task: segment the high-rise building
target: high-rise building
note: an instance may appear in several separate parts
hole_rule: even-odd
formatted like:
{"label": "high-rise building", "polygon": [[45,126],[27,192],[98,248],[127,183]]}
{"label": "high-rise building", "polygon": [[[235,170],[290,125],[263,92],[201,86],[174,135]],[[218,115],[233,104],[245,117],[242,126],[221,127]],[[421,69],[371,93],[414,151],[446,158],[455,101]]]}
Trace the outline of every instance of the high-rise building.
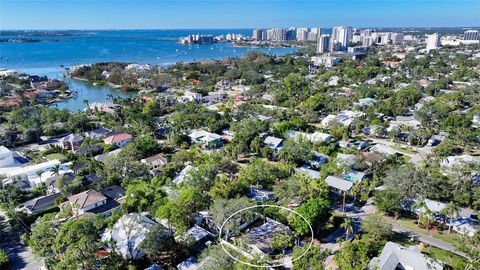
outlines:
{"label": "high-rise building", "polygon": [[310,32],[317,34],[317,37],[320,37],[323,33],[324,35],[323,30],[324,29],[320,28],[316,27],[318,28],[311,28]]}
{"label": "high-rise building", "polygon": [[403,33],[392,33],[391,35],[391,39],[392,43],[398,45],[398,44],[402,44],[403,43],[404,35]]}
{"label": "high-rise building", "polygon": [[264,41],[268,40],[267,39],[267,31],[263,30],[262,31],[261,40]]}
{"label": "high-rise building", "polygon": [[286,40],[295,40],[296,38],[296,29],[292,27],[286,30]]}
{"label": "high-rise building", "polygon": [[329,51],[330,43],[330,37],[331,36],[323,34],[325,35],[321,35],[318,39],[317,50],[317,52],[321,53],[325,53]]}
{"label": "high-rise building", "polygon": [[296,31],[296,37],[297,41],[307,41],[308,37],[308,28],[298,28]]}
{"label": "high-rise building", "polygon": [[368,36],[364,36],[362,42],[362,46],[367,47],[371,46],[373,44],[374,40],[372,37]]}
{"label": "high-rise building", "polygon": [[287,31],[286,29],[276,28],[272,28],[267,31],[267,39],[271,41],[283,41],[287,40]]}
{"label": "high-rise building", "polygon": [[464,40],[478,40],[479,38],[479,31],[477,30],[468,30],[464,32]]}
{"label": "high-rise building", "polygon": [[253,30],[253,34],[252,36],[254,40],[260,41],[262,40],[262,36],[263,30],[261,29],[255,29]]}
{"label": "high-rise building", "polygon": [[348,47],[349,42],[351,41],[353,33],[353,31],[352,27],[348,26],[337,26],[339,27],[334,27],[332,30],[332,37],[331,37],[334,42],[340,44],[339,50],[346,50]]}
{"label": "high-rise building", "polygon": [[365,30],[361,30],[361,35],[365,37],[369,37],[376,31],[373,29],[363,29]]}
{"label": "high-rise building", "polygon": [[437,49],[441,47],[440,36],[441,35],[437,33],[433,33],[435,34],[428,35],[426,43],[427,43],[426,47],[427,51],[429,51],[433,49]]}
{"label": "high-rise building", "polygon": [[318,35],[316,33],[312,32],[308,32],[308,35],[307,40],[310,41],[317,41],[318,37]]}

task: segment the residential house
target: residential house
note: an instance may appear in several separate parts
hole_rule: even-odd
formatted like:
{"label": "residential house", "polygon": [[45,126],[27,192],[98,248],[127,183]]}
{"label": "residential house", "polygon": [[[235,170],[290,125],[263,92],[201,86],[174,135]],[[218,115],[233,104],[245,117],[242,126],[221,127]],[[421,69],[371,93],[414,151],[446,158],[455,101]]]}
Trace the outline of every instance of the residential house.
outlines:
{"label": "residential house", "polygon": [[402,155],[402,154],[388,146],[389,145],[380,144],[376,144],[370,148],[370,152],[376,152],[384,155],[385,156]]}
{"label": "residential house", "polygon": [[47,192],[48,194],[52,194],[57,193],[61,191],[57,185],[57,180],[58,182],[59,180],[62,185],[67,185],[72,184],[75,178],[74,174],[70,172],[65,173],[57,175],[50,177],[46,180]]}
{"label": "residential house", "polygon": [[116,111],[120,106],[120,105],[112,103],[113,102],[107,102],[103,103],[99,102],[94,102],[90,104],[89,105],[89,109],[93,111],[102,111],[108,113],[115,113]]}
{"label": "residential house", "polygon": [[125,133],[120,133],[120,134],[109,136],[103,139],[104,143],[107,144],[111,144],[115,145],[120,148],[126,146],[133,138],[133,136],[129,134]]}
{"label": "residential house", "polygon": [[194,167],[190,165],[187,165],[182,171],[175,176],[172,182],[175,185],[180,185],[184,182],[186,177],[191,170],[195,168]]}
{"label": "residential house", "polygon": [[103,162],[108,158],[111,157],[115,157],[120,153],[122,149],[111,150],[110,152],[95,156],[94,159],[98,161]]}
{"label": "residential house", "polygon": [[84,140],[82,136],[75,134],[70,134],[60,139],[59,140],[59,146],[67,150],[71,150],[74,152],[79,149],[80,145],[82,144]]}
{"label": "residential house", "polygon": [[413,269],[424,270],[430,269],[433,270],[443,270],[444,268],[443,264],[439,261],[429,257],[421,253],[421,251],[418,247],[412,246],[408,248],[393,242],[387,242],[384,247],[379,257],[376,257],[371,260],[369,265],[369,269],[382,270]]}
{"label": "residential house", "polygon": [[156,175],[160,172],[161,168],[167,163],[167,161],[161,154],[157,154],[157,155],[152,156],[141,160],[141,162],[145,164],[149,167],[151,174]]}
{"label": "residential house", "polygon": [[200,227],[196,225],[195,225],[186,232],[176,237],[175,238],[176,241],[189,243],[192,250],[197,254],[199,254],[208,244],[208,242],[213,241],[214,237],[215,236],[211,233]]}
{"label": "residential house", "polygon": [[107,129],[102,127],[89,131],[85,132],[84,135],[89,138],[96,139],[98,139],[97,140],[105,137],[111,132]]}
{"label": "residential house", "polygon": [[38,187],[42,185],[46,180],[54,174],[53,170],[57,167],[59,168],[58,174],[66,173],[67,169],[66,166],[61,164],[59,160],[56,159],[45,162],[31,165],[16,167],[9,168],[3,173],[7,179],[3,181],[6,184],[13,184],[21,189],[28,189]]}
{"label": "residential house", "polygon": [[97,191],[92,189],[93,190],[88,190],[68,197],[69,202],[72,207],[73,212],[77,215],[82,215],[89,211],[106,204],[107,202],[107,197]]}
{"label": "residential house", "polygon": [[193,130],[188,136],[190,137],[191,141],[195,143],[199,143],[204,147],[210,149],[215,149],[220,147],[223,146],[223,142],[222,137],[221,135],[202,130]]}
{"label": "residential house", "polygon": [[267,136],[264,140],[265,145],[272,149],[276,151],[279,151],[283,146],[283,139],[270,136]]}
{"label": "residential house", "polygon": [[4,146],[0,146],[0,168],[9,167],[14,166],[15,163],[13,155],[13,152]]}
{"label": "residential house", "polygon": [[327,178],[325,180],[328,186],[332,188],[336,191],[340,193],[348,192],[353,186],[353,182],[336,176],[327,176]]}
{"label": "residential house", "polygon": [[357,160],[357,158],[356,156],[352,154],[348,154],[338,153],[336,158],[337,160],[337,164],[341,166],[345,166],[352,167],[354,166]]}
{"label": "residential house", "polygon": [[55,200],[62,197],[62,193],[56,193],[49,195],[40,197],[25,203],[24,206],[28,213],[31,214],[36,214],[41,213],[55,207]]}
{"label": "residential house", "polygon": [[260,203],[264,203],[274,198],[275,192],[270,190],[262,189],[258,188],[254,186],[250,186],[249,197],[250,198],[256,202]]}
{"label": "residential house", "polygon": [[480,160],[470,155],[460,155],[456,156],[449,156],[441,161],[440,165],[441,169],[444,174],[448,174],[454,172],[456,168],[457,169],[471,164],[476,165],[480,164]]}
{"label": "residential house", "polygon": [[330,125],[330,123],[335,122],[339,123],[344,126],[350,126],[354,120],[355,119],[365,114],[361,112],[351,111],[342,111],[335,115],[329,115],[324,118],[321,122],[322,127],[327,129]]}
{"label": "residential house", "polygon": [[287,136],[288,138],[292,138],[297,141],[300,140],[304,140],[309,141],[313,143],[324,143],[329,142],[334,138],[329,134],[323,133],[321,132],[307,133],[295,131],[289,131]]}
{"label": "residential house", "polygon": [[[114,224],[112,229],[107,229],[102,236],[102,240],[107,241],[113,241],[115,244],[115,249],[124,259],[133,260],[140,259],[145,256],[145,252],[141,248],[141,244],[147,235],[154,226],[162,226],[160,225],[143,214],[137,213],[131,213],[124,215]],[[167,230],[165,232],[164,238],[168,236]]]}
{"label": "residential house", "polygon": [[250,246],[255,252],[261,255],[271,254],[273,251],[271,247],[275,237],[279,234],[285,234],[292,235],[292,230],[288,226],[281,223],[275,220],[266,217],[265,222],[261,221],[256,221],[253,225],[248,227],[245,231],[247,238],[252,240],[252,244]]}

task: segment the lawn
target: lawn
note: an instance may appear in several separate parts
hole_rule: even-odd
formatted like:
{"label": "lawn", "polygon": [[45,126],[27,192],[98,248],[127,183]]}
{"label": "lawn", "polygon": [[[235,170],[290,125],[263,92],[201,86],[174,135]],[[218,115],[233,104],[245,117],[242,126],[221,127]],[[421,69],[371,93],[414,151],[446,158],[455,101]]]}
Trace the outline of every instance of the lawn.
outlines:
{"label": "lawn", "polygon": [[66,157],[62,154],[58,153],[51,153],[53,154],[46,155],[45,158],[49,160],[53,160],[55,159],[62,160]]}
{"label": "lawn", "polygon": [[453,234],[444,234],[440,233],[437,231],[433,231],[433,233],[425,229],[418,227],[413,219],[408,219],[403,217],[399,219],[396,220],[392,218],[386,218],[389,222],[394,223],[396,223],[405,227],[415,232],[416,232],[431,236],[440,240],[442,240],[456,246],[460,239],[461,238],[457,235],[452,233]]}
{"label": "lawn", "polygon": [[393,149],[399,152],[409,155],[415,155],[416,153],[416,152],[412,150],[407,148],[403,148],[395,145],[391,145],[393,146],[389,146]]}
{"label": "lawn", "polygon": [[466,264],[466,261],[461,257],[450,252],[437,248],[436,247],[428,246],[422,250],[423,253],[444,263],[448,266],[450,266],[446,268],[448,269],[458,270],[465,269]]}

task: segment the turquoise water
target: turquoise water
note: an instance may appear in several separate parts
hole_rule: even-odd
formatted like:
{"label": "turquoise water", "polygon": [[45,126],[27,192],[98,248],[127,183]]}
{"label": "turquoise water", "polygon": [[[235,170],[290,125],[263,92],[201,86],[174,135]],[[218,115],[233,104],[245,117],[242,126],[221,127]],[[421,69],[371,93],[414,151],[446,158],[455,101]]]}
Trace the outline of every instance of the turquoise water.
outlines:
{"label": "turquoise water", "polygon": [[[0,33],[0,38],[28,38],[44,40],[46,42],[0,43],[0,67],[12,69],[32,74],[46,75],[52,78],[63,79],[62,74],[64,68],[76,64],[84,64],[108,61],[119,61],[166,66],[180,61],[187,62],[209,59],[222,59],[226,57],[241,56],[250,51],[261,51],[272,54],[281,55],[294,51],[294,48],[274,48],[270,49],[250,48],[242,48],[234,47],[228,43],[220,43],[209,45],[185,45],[175,42],[177,38],[191,34],[210,34],[217,35],[231,33],[241,33],[245,35],[251,35],[251,30],[247,29],[215,30],[136,30],[102,31],[76,31],[60,32],[68,35],[61,35],[57,32],[48,36],[9,36]],[[134,95],[130,93],[124,93],[106,86],[101,87],[93,86],[92,84],[70,79],[65,79],[71,88],[78,91],[78,97],[58,103],[58,108],[66,108],[73,111],[79,110],[85,107],[83,100],[105,102],[109,94],[124,97]]]}

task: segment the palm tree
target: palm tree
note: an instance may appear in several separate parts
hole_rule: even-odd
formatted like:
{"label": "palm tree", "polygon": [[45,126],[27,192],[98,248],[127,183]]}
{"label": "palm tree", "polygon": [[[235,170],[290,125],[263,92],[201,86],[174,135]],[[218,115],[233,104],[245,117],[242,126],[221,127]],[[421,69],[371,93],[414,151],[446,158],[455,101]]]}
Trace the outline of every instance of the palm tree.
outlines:
{"label": "palm tree", "polygon": [[51,169],[52,174],[58,176],[60,173],[60,165],[58,164],[56,165],[52,168]]}
{"label": "palm tree", "polygon": [[346,234],[345,240],[348,240],[350,233],[354,232],[353,231],[353,223],[352,219],[348,218],[347,218],[343,221],[345,222],[341,224],[341,229],[342,227],[345,231],[345,236]]}
{"label": "palm tree", "polygon": [[418,200],[411,206],[412,211],[414,211],[418,209],[420,213],[416,215],[418,216],[417,224],[420,224],[420,220],[421,214],[425,212],[426,213],[430,213],[430,208],[429,210],[424,199],[422,198]]}
{"label": "palm tree", "polygon": [[441,213],[445,216],[448,216],[450,222],[449,227],[449,233],[451,233],[452,223],[452,219],[453,219],[459,216],[459,209],[454,203],[450,202],[442,211]]}
{"label": "palm tree", "polygon": [[430,229],[431,225],[435,222],[435,218],[433,214],[429,211],[425,211],[427,212],[422,212],[419,216],[419,220],[423,226],[424,225],[427,228],[425,229]]}

